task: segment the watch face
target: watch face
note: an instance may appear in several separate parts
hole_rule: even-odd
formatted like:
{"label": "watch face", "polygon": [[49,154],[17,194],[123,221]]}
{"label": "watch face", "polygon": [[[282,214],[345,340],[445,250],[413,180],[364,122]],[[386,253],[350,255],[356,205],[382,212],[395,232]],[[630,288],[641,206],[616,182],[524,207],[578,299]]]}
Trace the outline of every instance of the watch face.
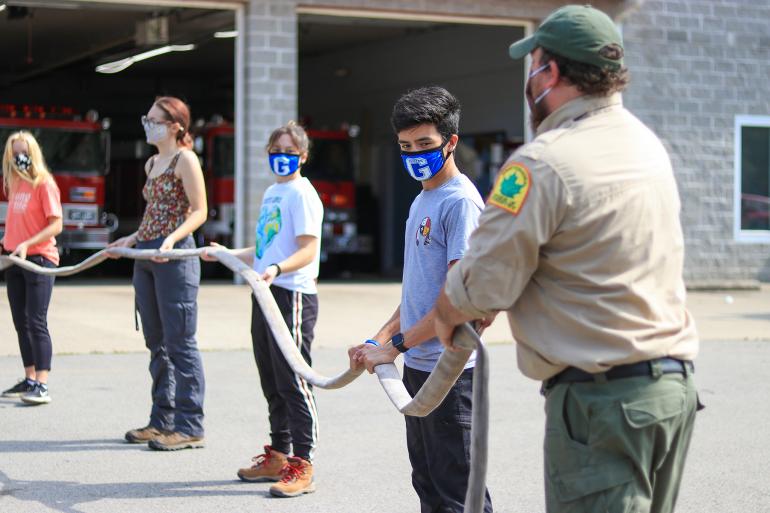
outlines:
{"label": "watch face", "polygon": [[404,339],[404,338],[403,334],[399,333],[392,337],[391,341],[394,347],[395,347],[401,352],[405,352],[407,349],[403,347]]}

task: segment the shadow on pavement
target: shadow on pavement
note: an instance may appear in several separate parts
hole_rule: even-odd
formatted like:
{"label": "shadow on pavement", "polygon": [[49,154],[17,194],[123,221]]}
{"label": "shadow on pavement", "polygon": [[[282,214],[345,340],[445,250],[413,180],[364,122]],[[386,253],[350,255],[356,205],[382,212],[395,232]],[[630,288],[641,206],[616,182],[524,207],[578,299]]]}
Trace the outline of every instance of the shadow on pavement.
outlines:
{"label": "shadow on pavement", "polygon": [[141,450],[141,446],[134,444],[129,444],[120,439],[94,439],[92,440],[46,440],[42,441],[34,440],[0,440],[0,454],[5,453],[48,453],[89,451],[130,450]]}
{"label": "shadow on pavement", "polygon": [[[3,502],[8,495],[20,501],[37,503],[62,513],[84,513],[78,507],[78,505],[105,499],[137,499],[203,497],[222,497],[243,496],[270,497],[269,491],[253,489],[253,485],[233,480],[174,482],[157,482],[85,484],[68,481],[27,481],[10,479],[4,472],[0,471],[0,511],[6,511],[3,507]],[[223,486],[238,486],[240,490],[207,489]]]}

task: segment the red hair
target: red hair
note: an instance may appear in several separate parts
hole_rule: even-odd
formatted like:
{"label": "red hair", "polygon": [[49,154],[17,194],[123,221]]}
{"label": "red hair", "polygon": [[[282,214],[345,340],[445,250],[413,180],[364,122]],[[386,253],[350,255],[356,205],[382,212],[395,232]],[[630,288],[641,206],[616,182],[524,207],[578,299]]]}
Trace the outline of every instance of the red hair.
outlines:
{"label": "red hair", "polygon": [[181,127],[176,136],[178,146],[190,149],[193,147],[193,141],[189,131],[191,119],[190,108],[185,102],[178,98],[169,96],[163,96],[156,98],[154,104],[157,106],[165,113],[169,121],[178,123]]}

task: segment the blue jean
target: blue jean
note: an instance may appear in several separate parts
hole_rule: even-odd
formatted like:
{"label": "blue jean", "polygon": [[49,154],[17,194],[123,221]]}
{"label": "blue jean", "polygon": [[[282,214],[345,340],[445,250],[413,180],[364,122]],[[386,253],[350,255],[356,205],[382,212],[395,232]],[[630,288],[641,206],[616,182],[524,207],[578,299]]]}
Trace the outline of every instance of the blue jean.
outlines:
{"label": "blue jean", "polygon": [[[200,280],[200,260],[192,258],[162,263],[137,260],[134,265],[133,283],[145,341],[151,355],[149,368],[152,379],[152,406],[149,425],[159,429],[180,432],[189,436],[203,436],[203,406],[205,390],[205,381],[202,362],[195,337],[197,321],[197,297]],[[138,241],[136,249],[157,249],[162,244],[163,238],[150,241]],[[196,247],[191,236],[175,244],[175,248],[183,249]]]}

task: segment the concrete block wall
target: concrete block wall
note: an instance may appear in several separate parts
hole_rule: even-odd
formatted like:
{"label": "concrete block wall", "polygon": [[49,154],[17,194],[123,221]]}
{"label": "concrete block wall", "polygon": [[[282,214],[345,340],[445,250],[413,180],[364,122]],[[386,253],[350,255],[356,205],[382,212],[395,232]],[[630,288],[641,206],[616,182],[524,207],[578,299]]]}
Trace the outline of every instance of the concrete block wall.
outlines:
{"label": "concrete block wall", "polygon": [[628,66],[631,71],[632,84],[625,95],[625,104],[661,137],[669,150],[683,199],[682,218],[686,241],[686,277],[689,283],[754,279],[770,280],[770,244],[736,243],[733,234],[734,208],[734,123],[736,114],[770,114],[770,3],[751,0],[647,0],[638,11],[628,17],[623,26]]}

